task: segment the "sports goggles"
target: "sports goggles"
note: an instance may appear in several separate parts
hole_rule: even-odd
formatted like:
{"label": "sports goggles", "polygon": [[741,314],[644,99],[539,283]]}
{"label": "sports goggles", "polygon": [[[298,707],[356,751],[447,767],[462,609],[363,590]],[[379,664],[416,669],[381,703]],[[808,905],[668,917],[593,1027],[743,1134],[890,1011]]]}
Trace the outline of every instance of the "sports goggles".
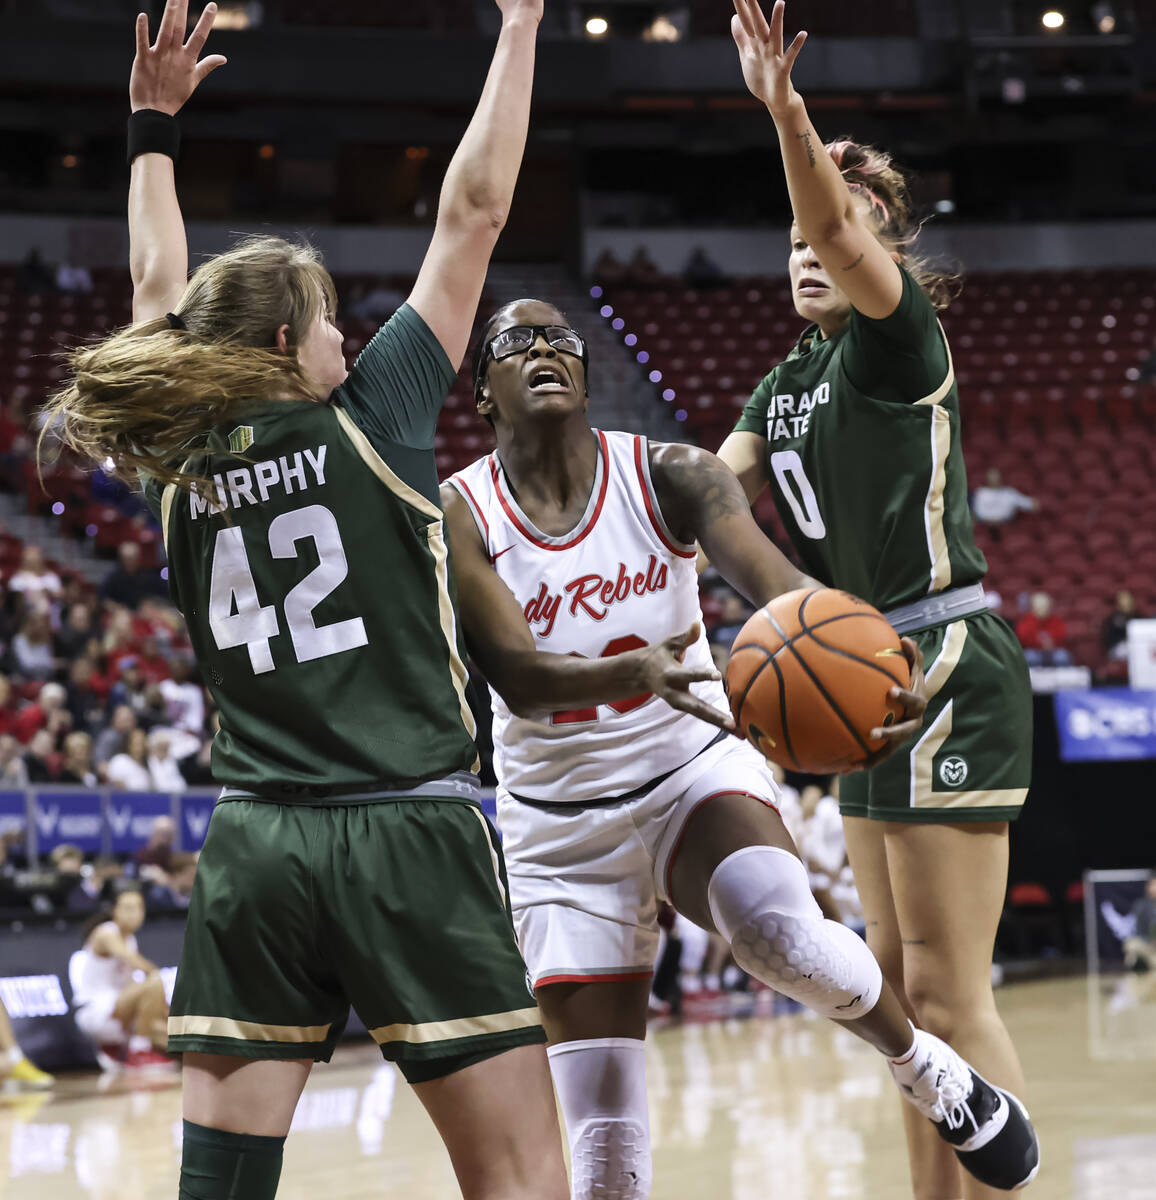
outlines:
{"label": "sports goggles", "polygon": [[563,326],[524,326],[520,325],[505,329],[490,339],[486,348],[486,357],[498,361],[529,350],[542,335],[552,348],[585,359],[586,349],[585,340],[576,330]]}

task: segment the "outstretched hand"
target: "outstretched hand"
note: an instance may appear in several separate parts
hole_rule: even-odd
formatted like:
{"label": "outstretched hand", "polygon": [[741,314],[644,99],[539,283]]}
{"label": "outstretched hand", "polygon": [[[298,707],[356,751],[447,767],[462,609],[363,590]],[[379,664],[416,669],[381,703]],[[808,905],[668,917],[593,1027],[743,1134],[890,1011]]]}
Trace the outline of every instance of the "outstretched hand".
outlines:
{"label": "outstretched hand", "polygon": [[717,709],[696,696],[690,689],[692,683],[720,680],[721,676],[713,667],[691,668],[683,664],[686,651],[697,640],[700,631],[697,623],[688,630],[647,648],[643,653],[645,657],[644,671],[647,682],[647,690],[677,710],[687,713],[728,732],[734,732],[735,726],[731,712]]}
{"label": "outstretched hand", "polygon": [[790,78],[795,61],[807,37],[806,31],[800,31],[784,51],[784,31],[785,0],[775,0],[769,24],[757,0],[733,0],[736,13],[732,20],[732,34],[738,48],[744,79],[752,95],[765,103],[772,114],[786,110],[797,95]]}
{"label": "outstretched hand", "polygon": [[886,743],[868,759],[853,769],[870,769],[886,759],[903,745],[921,728],[928,701],[923,665],[923,655],[917,644],[911,638],[903,637],[900,643],[909,665],[911,677],[909,687],[905,689],[895,686],[890,689],[890,696],[900,702],[904,707],[899,719],[888,726],[874,729],[869,733],[872,740],[882,740]]}
{"label": "outstretched hand", "polygon": [[209,2],[186,42],[184,35],[187,23],[188,0],[167,0],[157,33],[156,41],[150,48],[148,16],[144,13],[139,14],[136,23],[136,53],[130,79],[131,110],[152,109],[175,116],[203,80],[213,71],[228,61],[217,53],[197,62],[217,14],[217,5]]}

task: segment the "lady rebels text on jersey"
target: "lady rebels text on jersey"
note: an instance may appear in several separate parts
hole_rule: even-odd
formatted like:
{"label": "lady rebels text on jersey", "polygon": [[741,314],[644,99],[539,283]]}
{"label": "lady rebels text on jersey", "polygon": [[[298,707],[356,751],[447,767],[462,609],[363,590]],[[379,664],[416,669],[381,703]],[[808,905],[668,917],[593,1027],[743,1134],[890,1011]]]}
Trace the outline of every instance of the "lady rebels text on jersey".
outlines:
{"label": "lady rebels text on jersey", "polygon": [[[514,499],[495,451],[447,480],[468,503],[496,571],[517,598],[540,650],[596,658],[653,644],[700,623],[695,547],[680,543],[665,525],[650,477],[647,440],[629,433],[597,431],[599,457],[590,500],[577,526],[561,537],[550,537],[535,528]],[[549,803],[588,802],[626,795],[681,766],[714,740],[718,730],[646,694],[599,707],[516,718],[493,690],[495,769],[500,785],[514,795]],[[711,667],[711,656],[704,632],[685,654],[688,665]],[[725,712],[726,696],[720,683],[694,684],[695,693]]]}

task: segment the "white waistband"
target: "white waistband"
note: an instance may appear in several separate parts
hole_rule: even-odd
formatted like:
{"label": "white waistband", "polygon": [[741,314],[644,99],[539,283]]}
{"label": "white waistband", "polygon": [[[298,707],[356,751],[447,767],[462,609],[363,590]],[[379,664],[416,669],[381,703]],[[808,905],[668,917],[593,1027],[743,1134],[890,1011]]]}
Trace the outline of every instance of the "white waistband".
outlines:
{"label": "white waistband", "polygon": [[982,584],[978,583],[931,595],[913,603],[885,611],[883,615],[897,632],[901,634],[941,624],[967,616],[985,612],[988,608]]}

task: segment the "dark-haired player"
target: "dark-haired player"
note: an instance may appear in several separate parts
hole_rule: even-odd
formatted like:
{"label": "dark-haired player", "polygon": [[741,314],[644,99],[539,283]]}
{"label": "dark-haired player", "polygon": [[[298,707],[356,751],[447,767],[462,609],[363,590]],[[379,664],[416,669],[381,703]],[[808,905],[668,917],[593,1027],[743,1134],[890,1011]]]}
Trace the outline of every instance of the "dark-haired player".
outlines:
{"label": "dark-haired player", "polygon": [[[1008,822],[1018,816],[1031,780],[1031,694],[1022,652],[1009,628],[986,608],[981,582],[987,566],[973,539],[960,441],[959,403],[950,353],[935,311],[947,299],[945,283],[911,257],[917,229],[902,177],[882,152],[843,141],[824,147],[789,76],[806,34],[783,47],[784,4],[776,2],[769,25],[755,0],[737,0],[733,28],[747,85],[766,104],[776,124],[794,214],[789,269],[796,308],[810,323],[792,352],[760,385],[719,454],[737,473],[751,502],[768,485],[802,563],[816,578],[860,595],[882,610],[899,632],[913,636],[924,653],[929,703],[923,730],[910,745],[871,771],[844,779],[840,798],[849,855],[867,919],[868,942],[917,1024],[946,1037],[992,1081],[1021,1094],[1023,1074],[992,997],[989,966],[1008,870]],[[909,1108],[904,1110],[916,1197],[988,1196]],[[1035,1146],[1010,1183],[1027,1183],[1039,1165]],[[947,1132],[948,1143],[965,1136],[962,1128]]]}
{"label": "dark-haired player", "polygon": [[[468,645],[493,688],[498,802],[515,922],[550,1039],[549,1055],[570,1138],[574,1200],[644,1200],[651,1176],[644,1065],[646,1010],[658,938],[657,905],[665,899],[696,924],[724,935],[739,965],[766,984],[841,1023],[890,1057],[897,1080],[935,1121],[970,1130],[961,1147],[968,1166],[990,1178],[1003,1170],[1009,1144],[1030,1135],[1012,1102],[978,1080],[948,1045],[911,1027],[865,944],[841,924],[823,918],[796,850],[774,805],[777,790],[761,754],[658,702],[644,690],[624,701],[547,714],[518,703],[517,657],[533,646],[593,660],[664,640],[699,621],[696,542],[729,581],[758,606],[807,582],[756,527],[738,480],[714,455],[693,446],[649,444],[643,437],[592,429],[587,419],[587,345],[556,307],[526,299],[501,308],[484,330],[475,367],[476,407],[494,426],[498,448],[442,486]],[[918,727],[919,697],[902,691],[909,719],[884,739],[897,746]],[[686,663],[705,666],[712,661],[702,632],[686,641]],[[986,1113],[978,1122],[956,1109],[971,1094],[983,1096]],[[726,707],[720,685],[698,684],[701,699]]]}

